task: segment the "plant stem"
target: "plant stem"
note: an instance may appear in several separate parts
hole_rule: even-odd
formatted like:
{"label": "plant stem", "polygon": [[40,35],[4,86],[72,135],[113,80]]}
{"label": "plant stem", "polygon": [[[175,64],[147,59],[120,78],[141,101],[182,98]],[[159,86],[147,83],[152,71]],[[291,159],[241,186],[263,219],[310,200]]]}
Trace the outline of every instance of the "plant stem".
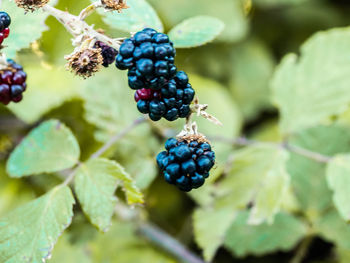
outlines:
{"label": "plant stem", "polygon": [[119,51],[121,43],[119,39],[112,39],[105,35],[100,33],[93,29],[93,27],[89,25],[83,20],[78,17],[71,14],[67,12],[64,12],[53,7],[49,5],[45,5],[42,10],[48,13],[57,19],[67,30],[71,34],[72,34],[75,39],[81,36],[85,36],[103,42]]}
{"label": "plant stem", "polygon": [[178,241],[165,232],[161,229],[154,225],[149,223],[144,222],[139,225],[138,229],[139,233],[146,237],[152,242],[162,248],[166,251],[178,258],[180,262],[193,263],[203,263],[205,262],[186,248]]}
{"label": "plant stem", "polygon": [[295,255],[290,262],[291,263],[301,263],[307,254],[308,251],[311,244],[313,240],[313,236],[311,235],[310,235],[303,239],[303,240],[299,246],[297,250]]}
{"label": "plant stem", "polygon": [[94,159],[99,157],[104,153],[112,146],[118,141],[126,135],[137,126],[147,120],[145,117],[140,117],[132,122],[132,123],[119,133],[112,137],[97,151],[93,154],[91,155],[90,159]]}
{"label": "plant stem", "polygon": [[295,145],[288,144],[287,142],[283,143],[267,142],[263,142],[250,139],[249,139],[245,137],[244,136],[232,139],[219,136],[214,136],[216,137],[210,137],[208,138],[212,140],[230,144],[236,146],[262,145],[264,145],[276,147],[284,149],[290,152],[292,152],[305,157],[314,161],[322,163],[327,163],[333,158],[330,156],[328,156],[315,152],[309,150]]}
{"label": "plant stem", "polygon": [[[131,124],[115,135],[108,140],[105,144],[89,157],[89,160],[95,159],[101,156],[111,147],[117,142],[127,135],[129,132],[142,123],[146,121],[146,117],[140,117],[132,122]],[[62,184],[63,185],[69,185],[74,179],[77,169],[83,164],[79,162],[77,166],[72,170],[69,172],[66,178]]]}

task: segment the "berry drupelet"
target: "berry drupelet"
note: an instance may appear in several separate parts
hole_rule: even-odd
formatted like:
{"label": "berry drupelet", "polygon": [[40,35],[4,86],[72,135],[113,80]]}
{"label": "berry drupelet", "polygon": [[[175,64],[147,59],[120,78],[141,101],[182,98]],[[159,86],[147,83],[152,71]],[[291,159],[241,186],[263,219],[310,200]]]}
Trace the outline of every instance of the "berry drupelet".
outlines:
{"label": "berry drupelet", "polygon": [[172,79],[165,85],[159,90],[145,89],[140,89],[135,92],[135,99],[137,103],[137,107],[140,112],[145,114],[149,114],[149,117],[154,121],[159,121],[162,117],[169,121],[173,121],[179,118],[186,118],[190,113],[190,104],[194,98],[195,92],[191,85],[189,81],[188,77],[186,73],[182,71],[178,71],[173,79]]}
{"label": "berry drupelet", "polygon": [[166,150],[158,154],[157,159],[157,164],[163,172],[164,178],[168,183],[176,185],[180,190],[188,192],[195,188],[198,188],[204,184],[205,180],[209,176],[209,172],[215,163],[215,154],[211,149],[210,144],[200,135],[191,135],[179,139],[171,138],[166,141],[165,146]]}
{"label": "berry drupelet", "polygon": [[115,49],[100,41],[97,41],[94,46],[94,48],[100,48],[103,59],[103,63],[101,64],[105,67],[107,67],[111,64],[114,63],[116,57],[118,53],[119,52]]}
{"label": "berry drupelet", "polygon": [[26,89],[26,80],[27,76],[23,69],[21,65],[17,64],[12,60],[7,60],[9,66],[4,70],[0,70],[0,102],[6,105],[11,101],[16,102],[20,102],[22,99],[22,94]]}
{"label": "berry drupelet", "polygon": [[116,67],[119,69],[124,70],[128,69],[128,80],[130,88],[135,89],[135,90],[144,88],[158,90],[162,88],[168,81],[173,78],[177,70],[174,64],[175,50],[172,43],[166,34],[160,33],[153,29],[149,28],[146,28],[141,31],[137,32],[134,36],[124,41],[119,50],[119,53],[116,58]]}
{"label": "berry drupelet", "polygon": [[9,15],[5,12],[0,12],[0,47],[4,40],[5,39],[9,36],[10,32],[10,31],[9,27],[11,23],[11,19]]}

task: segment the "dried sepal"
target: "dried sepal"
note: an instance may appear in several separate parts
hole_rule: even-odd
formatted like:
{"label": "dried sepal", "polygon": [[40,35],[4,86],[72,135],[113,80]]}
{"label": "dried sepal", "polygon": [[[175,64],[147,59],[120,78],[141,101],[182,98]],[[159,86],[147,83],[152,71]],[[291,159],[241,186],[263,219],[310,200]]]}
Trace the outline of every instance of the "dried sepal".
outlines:
{"label": "dried sepal", "polygon": [[70,55],[66,56],[65,58],[67,61],[66,67],[77,75],[86,78],[90,77],[101,69],[103,62],[103,57],[101,53],[103,51],[99,48],[93,48],[90,47],[77,50]]}
{"label": "dried sepal", "polygon": [[123,9],[127,9],[128,7],[125,1],[126,0],[101,0],[101,2],[106,9],[111,10],[118,11],[119,13],[122,12]]}
{"label": "dried sepal", "polygon": [[49,1],[50,0],[14,0],[17,6],[24,9],[26,12],[31,11],[33,12],[34,11],[46,5]]}

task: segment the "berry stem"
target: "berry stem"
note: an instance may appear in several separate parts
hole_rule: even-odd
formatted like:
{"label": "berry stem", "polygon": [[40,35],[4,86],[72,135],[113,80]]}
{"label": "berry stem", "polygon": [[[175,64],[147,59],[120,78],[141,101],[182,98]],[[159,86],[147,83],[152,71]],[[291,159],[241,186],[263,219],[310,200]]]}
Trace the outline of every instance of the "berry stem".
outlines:
{"label": "berry stem", "polygon": [[113,39],[109,37],[94,30],[92,26],[88,25],[85,21],[81,20],[79,16],[75,16],[67,12],[64,12],[51,6],[47,5],[42,8],[42,10],[48,13],[52,16],[56,18],[67,30],[75,38],[72,45],[79,46],[83,40],[87,37],[89,38],[93,38],[99,41],[103,42],[119,51],[121,42],[120,39]]}
{"label": "berry stem", "polygon": [[93,3],[88,6],[81,11],[79,15],[79,19],[83,21],[84,20],[90,15],[98,8],[104,7],[103,6],[101,2],[102,1],[97,1]]}

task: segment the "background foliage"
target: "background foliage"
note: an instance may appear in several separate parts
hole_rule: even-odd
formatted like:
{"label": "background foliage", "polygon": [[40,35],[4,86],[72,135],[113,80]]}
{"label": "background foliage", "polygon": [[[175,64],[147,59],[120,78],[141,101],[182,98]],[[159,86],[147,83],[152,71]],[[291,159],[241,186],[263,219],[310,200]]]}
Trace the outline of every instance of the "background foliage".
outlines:
{"label": "background foliage", "polygon": [[[129,9],[121,14],[100,12],[88,18],[88,22],[112,36],[119,37],[147,26],[168,32],[177,47],[177,67],[187,72],[201,102],[210,104],[209,112],[222,121],[224,127],[217,127],[205,120],[198,119],[199,130],[210,138],[218,157],[217,166],[204,186],[188,195],[165,183],[159,174],[154,159],[165,141],[163,134],[174,135],[182,128],[184,122],[154,124],[143,122],[129,132],[100,158],[89,157],[112,136],[122,131],[140,116],[136,109],[132,92],[127,88],[126,74],[112,66],[87,80],[80,79],[64,69],[64,56],[72,52],[71,37],[58,22],[41,11],[26,14],[11,1],[3,0],[1,8],[12,15],[11,34],[4,52],[21,63],[28,74],[28,88],[21,103],[0,107],[0,262],[58,262],[119,262],[184,262],[172,250],[176,245],[163,249],[158,248],[148,224],[156,225],[206,261],[211,262],[324,262],[350,262],[350,201],[350,31],[349,2],[340,0],[128,0]],[[74,1],[60,0],[49,3],[76,15],[91,2],[87,0]],[[78,168],[74,170],[74,188],[62,182],[80,161]]]}

